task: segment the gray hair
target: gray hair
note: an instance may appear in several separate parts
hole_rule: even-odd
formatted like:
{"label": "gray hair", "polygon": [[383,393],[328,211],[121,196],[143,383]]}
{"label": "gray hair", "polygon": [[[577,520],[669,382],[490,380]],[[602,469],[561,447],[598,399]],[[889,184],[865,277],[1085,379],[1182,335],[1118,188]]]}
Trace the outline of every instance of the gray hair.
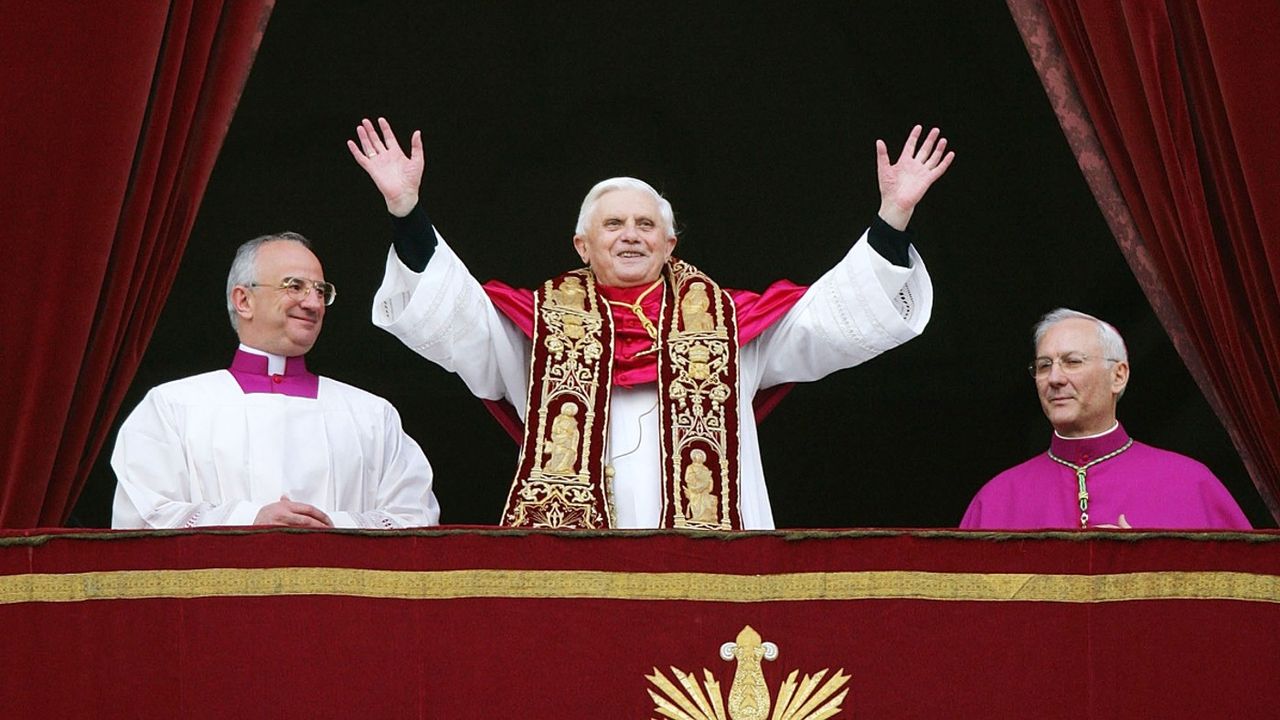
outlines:
{"label": "gray hair", "polygon": [[[1080,319],[1093,322],[1097,332],[1097,336],[1103,350],[1104,358],[1108,360],[1128,363],[1127,349],[1123,339],[1114,326],[1092,315],[1067,308],[1059,308],[1045,314],[1035,326],[1033,334],[1034,346],[1037,347],[1050,327],[1062,321],[1072,319]],[[1123,389],[1116,399],[1123,395]]]}
{"label": "gray hair", "polygon": [[584,235],[598,201],[606,193],[617,190],[634,190],[648,193],[653,197],[658,206],[660,216],[665,226],[669,237],[676,237],[674,214],[671,204],[647,182],[631,177],[615,177],[598,182],[586,195],[581,207],[574,234]]}
{"label": "gray hair", "polygon": [[250,286],[256,282],[256,264],[258,252],[263,245],[269,242],[282,241],[296,242],[309,249],[311,248],[311,242],[301,234],[293,232],[282,232],[257,237],[244,243],[237,249],[227,278],[226,293],[227,309],[232,327],[238,332],[239,318],[231,298],[232,290],[237,286]]}

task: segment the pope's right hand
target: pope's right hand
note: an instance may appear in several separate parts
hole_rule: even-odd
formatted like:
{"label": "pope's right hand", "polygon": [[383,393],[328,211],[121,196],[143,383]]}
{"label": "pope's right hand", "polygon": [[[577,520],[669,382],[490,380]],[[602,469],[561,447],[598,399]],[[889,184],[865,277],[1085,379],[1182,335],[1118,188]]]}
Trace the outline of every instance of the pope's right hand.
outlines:
{"label": "pope's right hand", "polygon": [[388,211],[399,217],[405,217],[417,205],[425,161],[420,131],[415,130],[411,137],[411,150],[409,156],[405,155],[386,118],[378,118],[379,132],[368,118],[364,118],[356,130],[358,141],[348,140],[347,145],[354,159],[368,174],[384,197]]}

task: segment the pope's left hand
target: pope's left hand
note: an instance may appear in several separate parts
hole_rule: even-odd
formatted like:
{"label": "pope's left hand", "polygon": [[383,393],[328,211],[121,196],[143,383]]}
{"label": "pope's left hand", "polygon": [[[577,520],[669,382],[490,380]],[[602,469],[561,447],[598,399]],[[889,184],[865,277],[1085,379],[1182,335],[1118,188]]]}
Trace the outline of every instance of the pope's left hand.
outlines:
{"label": "pope's left hand", "polygon": [[917,124],[910,133],[896,163],[890,163],[887,147],[883,140],[876,140],[877,170],[881,200],[879,215],[888,224],[898,230],[905,230],[916,206],[934,182],[945,173],[953,161],[955,153],[946,151],[947,140],[941,136],[938,128],[931,129],[924,141],[917,146],[922,127]]}

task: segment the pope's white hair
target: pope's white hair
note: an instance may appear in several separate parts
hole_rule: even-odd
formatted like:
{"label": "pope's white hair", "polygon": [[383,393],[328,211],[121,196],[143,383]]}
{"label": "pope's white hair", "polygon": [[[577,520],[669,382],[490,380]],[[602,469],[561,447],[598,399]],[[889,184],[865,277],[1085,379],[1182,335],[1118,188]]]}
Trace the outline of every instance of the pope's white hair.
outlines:
{"label": "pope's white hair", "polygon": [[660,216],[669,238],[678,235],[675,229],[674,214],[671,204],[649,184],[639,179],[624,176],[611,178],[598,182],[587,194],[582,203],[575,231],[577,235],[585,234],[598,200],[606,193],[617,190],[634,190],[648,193],[653,197],[658,206]]}

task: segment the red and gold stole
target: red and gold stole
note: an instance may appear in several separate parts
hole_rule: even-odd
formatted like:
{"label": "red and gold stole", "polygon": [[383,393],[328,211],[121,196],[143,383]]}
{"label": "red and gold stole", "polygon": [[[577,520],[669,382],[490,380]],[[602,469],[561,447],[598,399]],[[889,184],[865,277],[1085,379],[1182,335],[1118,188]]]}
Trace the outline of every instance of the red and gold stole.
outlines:
{"label": "red and gold stole", "polygon": [[[549,280],[535,292],[529,390],[520,461],[503,514],[503,524],[516,527],[571,528],[604,528],[614,526],[611,473],[606,464],[614,334],[612,317],[590,271],[583,268]],[[730,295],[690,264],[674,259],[667,264],[658,328],[657,349],[663,527],[725,530],[742,528],[739,506],[738,342],[735,307]]]}

